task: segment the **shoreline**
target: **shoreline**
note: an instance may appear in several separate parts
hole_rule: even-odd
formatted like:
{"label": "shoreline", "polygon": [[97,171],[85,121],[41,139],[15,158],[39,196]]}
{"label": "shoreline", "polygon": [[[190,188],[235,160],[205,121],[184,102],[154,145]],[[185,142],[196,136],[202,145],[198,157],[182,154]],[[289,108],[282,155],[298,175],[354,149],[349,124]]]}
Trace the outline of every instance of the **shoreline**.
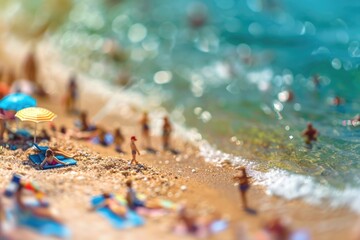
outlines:
{"label": "shoreline", "polygon": [[[233,223],[240,220],[248,226],[250,232],[255,232],[260,226],[265,219],[273,215],[287,215],[293,219],[293,226],[297,228],[310,227],[311,234],[314,239],[337,239],[336,236],[344,236],[352,226],[346,227],[337,225],[340,230],[333,227],[326,229],[324,224],[346,218],[344,222],[353,223],[357,216],[345,209],[332,210],[327,208],[325,209],[320,209],[316,206],[309,205],[300,200],[293,200],[289,201],[275,197],[266,195],[265,190],[262,186],[254,184],[249,192],[249,197],[250,206],[255,208],[259,213],[255,216],[249,215],[241,211],[239,204],[239,197],[236,189],[231,180],[232,174],[236,172],[233,168],[227,167],[220,168],[205,162],[203,158],[198,153],[198,149],[178,139],[176,141],[177,147],[184,149],[182,155],[188,155],[179,161],[170,156],[156,156],[159,160],[150,155],[143,161],[150,166],[158,168],[165,172],[169,172],[176,173],[189,185],[188,190],[184,193],[191,202],[197,202],[210,197],[214,198],[209,204],[213,205],[220,211],[231,217]],[[81,101],[80,106],[85,106],[84,99],[91,99],[93,103],[87,104],[93,108],[88,109],[90,117],[97,111],[96,106],[101,107],[106,100],[103,95],[94,95],[95,91],[86,96],[81,93]],[[61,71],[63,75],[59,77],[60,70],[52,71],[52,68],[48,66],[47,71],[41,71],[42,78],[46,78],[49,83],[53,77],[62,84],[68,79],[63,76],[69,74]],[[59,104],[62,94],[60,90],[50,103],[40,102],[42,106],[59,110],[58,115],[63,115]],[[122,127],[127,137],[129,131],[139,133],[138,125],[131,124],[130,120],[125,118],[118,122],[127,127]],[[118,115],[109,115],[101,121],[101,125],[115,127],[113,123],[115,119],[118,121]],[[100,152],[101,156],[115,155],[114,149],[107,149],[99,148],[90,144],[88,147]],[[40,58],[40,65],[45,62],[50,63],[46,59]],[[196,192],[200,192],[205,189],[209,192],[203,192],[198,197]],[[222,235],[215,235],[213,239],[221,239]],[[61,89],[50,85],[48,89]],[[321,231],[315,231],[319,226],[323,226]],[[84,92],[92,88],[88,86],[82,91]],[[232,235],[230,228],[225,234]],[[64,118],[55,119],[55,125],[59,120]],[[313,216],[313,212],[317,212],[317,217]],[[21,63],[18,59],[12,62]],[[192,173],[192,169],[196,169],[196,173]],[[169,160],[169,165],[164,162]],[[71,121],[71,119],[61,121]],[[333,211],[328,214],[328,210]],[[324,223],[321,221],[327,219]],[[130,111],[133,109],[129,107]]]}

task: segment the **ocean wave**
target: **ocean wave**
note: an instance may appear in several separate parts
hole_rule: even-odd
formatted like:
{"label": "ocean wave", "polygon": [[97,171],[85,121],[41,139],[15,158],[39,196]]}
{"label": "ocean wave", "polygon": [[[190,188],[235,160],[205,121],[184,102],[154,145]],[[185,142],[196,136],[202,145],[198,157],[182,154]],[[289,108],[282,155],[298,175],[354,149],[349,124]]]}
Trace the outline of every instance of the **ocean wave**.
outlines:
{"label": "ocean wave", "polygon": [[288,200],[300,199],[312,205],[319,205],[328,204],[329,206],[334,208],[347,207],[356,213],[360,214],[360,188],[356,188],[349,186],[346,187],[342,190],[337,189],[329,185],[324,185],[316,181],[316,179],[310,176],[300,175],[276,168],[272,168],[265,172],[254,170],[259,166],[255,163],[244,158],[223,152],[213,147],[206,140],[202,140],[198,143],[200,154],[205,160],[207,162],[220,166],[224,161],[229,162],[234,166],[247,166],[249,174],[255,180],[254,184],[262,185],[268,195],[278,196]]}

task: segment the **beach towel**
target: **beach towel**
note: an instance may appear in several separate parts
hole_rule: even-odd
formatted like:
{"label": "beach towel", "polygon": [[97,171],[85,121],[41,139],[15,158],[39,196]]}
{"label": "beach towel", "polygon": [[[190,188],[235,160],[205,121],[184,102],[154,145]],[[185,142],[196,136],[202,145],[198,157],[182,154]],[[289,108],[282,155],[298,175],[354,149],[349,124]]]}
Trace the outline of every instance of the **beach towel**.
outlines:
{"label": "beach towel", "polygon": [[[54,236],[59,238],[68,239],[70,236],[70,230],[64,225],[56,222],[52,220],[36,216],[29,212],[20,210],[17,206],[15,208],[7,211],[7,212],[11,219],[11,221],[15,221],[17,225],[25,227],[30,229],[41,235],[48,236]],[[30,204],[34,205],[35,203]]]}
{"label": "beach towel", "polygon": [[[129,209],[128,209],[127,213],[126,218],[123,218],[115,214],[109,209],[105,207],[100,207],[102,208],[96,208],[96,211],[101,215],[110,221],[111,225],[115,228],[119,229],[123,229],[128,228],[141,226],[145,223],[142,217],[140,216],[135,212]],[[91,204],[94,208],[95,207],[102,203],[104,200],[103,196],[94,196],[91,200]]]}
{"label": "beach towel", "polygon": [[200,238],[204,238],[210,236],[210,235],[218,233],[227,229],[228,225],[228,221],[221,219],[217,219],[219,220],[214,220],[211,224],[207,225],[201,224],[196,225],[196,229],[193,231],[189,231],[186,227],[185,225],[181,224],[180,223],[174,226],[173,231],[175,234],[182,235],[192,235]]}
{"label": "beach towel", "polygon": [[309,232],[306,230],[297,230],[293,232],[290,237],[290,240],[310,240],[311,238]]}
{"label": "beach towel", "polygon": [[[148,217],[158,217],[166,215],[171,211],[169,210],[175,210],[177,207],[177,205],[171,201],[162,199],[159,200],[159,206],[160,204],[161,208],[151,209],[153,208],[141,207],[137,207],[135,211],[140,215]],[[120,195],[116,195],[115,198],[121,203],[127,206],[127,202],[124,196]],[[137,196],[140,201],[145,202],[146,198],[146,196],[142,194],[138,194]]]}
{"label": "beach towel", "polygon": [[[64,162],[69,164],[67,165],[60,164],[53,165],[49,165],[45,164],[43,167],[43,169],[49,169],[63,167],[67,166],[76,165],[77,163],[77,161],[71,158],[67,158],[61,155],[57,155],[56,158]],[[35,154],[29,155],[29,160],[33,162],[34,164],[39,165],[40,165],[45,158],[45,154],[41,153],[37,154]]]}
{"label": "beach towel", "polygon": [[47,146],[39,146],[39,145],[35,143],[32,145],[36,147],[34,148],[37,148],[39,151],[44,153],[45,154],[48,148],[49,150],[49,147]]}

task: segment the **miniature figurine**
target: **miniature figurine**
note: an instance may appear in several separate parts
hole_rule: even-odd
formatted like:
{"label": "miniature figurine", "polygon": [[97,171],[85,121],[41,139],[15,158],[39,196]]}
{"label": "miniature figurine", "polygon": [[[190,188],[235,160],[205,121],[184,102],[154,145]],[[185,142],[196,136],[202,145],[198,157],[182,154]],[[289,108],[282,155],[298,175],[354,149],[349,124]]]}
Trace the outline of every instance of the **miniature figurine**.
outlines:
{"label": "miniature figurine", "polygon": [[52,122],[49,123],[50,129],[51,131],[53,136],[56,137],[57,133],[56,135],[57,129],[56,125]]}
{"label": "miniature figurine", "polygon": [[42,129],[39,137],[43,140],[50,141],[51,137],[50,136],[46,130],[47,129]]}
{"label": "miniature figurine", "polygon": [[80,113],[80,130],[83,131],[87,131],[89,127],[88,121],[88,117],[87,112],[84,111]]}
{"label": "miniature figurine", "polygon": [[122,218],[126,218],[126,216],[127,210],[125,206],[120,204],[116,199],[114,199],[112,195],[108,193],[105,193],[102,195],[105,201],[93,208],[95,209],[101,208],[103,207],[107,208],[116,215]]}
{"label": "miniature figurine", "polygon": [[98,128],[98,135],[97,135],[99,143],[103,146],[107,146],[108,145],[106,141],[106,131],[102,128]]}
{"label": "miniature figurine", "polygon": [[141,118],[140,123],[142,127],[142,134],[143,138],[146,142],[145,147],[147,148],[151,147],[150,132],[149,121],[148,117],[148,113],[146,112],[144,112],[142,119]]}
{"label": "miniature figurine", "polygon": [[40,169],[43,169],[43,167],[45,164],[50,165],[55,165],[59,163],[64,165],[68,165],[68,163],[63,162],[59,160],[55,157],[54,153],[51,149],[47,149],[45,154],[45,158],[41,164],[40,165]]}
{"label": "miniature figurine", "polygon": [[130,163],[131,165],[134,161],[136,165],[137,164],[138,164],[137,160],[136,159],[136,154],[137,152],[139,156],[140,154],[140,152],[138,150],[136,144],[135,146],[135,141],[137,141],[136,137],[134,136],[132,136],[130,140],[131,140],[130,146],[132,155],[132,159]]}
{"label": "miniature figurine", "polygon": [[53,151],[54,155],[59,155],[63,156],[67,158],[73,158],[74,156],[75,155],[71,154],[70,153],[60,149],[58,146],[58,145],[56,142],[51,144],[49,149],[51,149]]}
{"label": "miniature figurine", "polygon": [[236,175],[232,178],[235,180],[238,180],[239,186],[239,190],[241,197],[243,209],[248,209],[246,194],[246,193],[250,187],[249,178],[252,178],[247,176],[246,168],[245,167],[241,167],[239,170],[241,171],[241,174]]}
{"label": "miniature figurine", "polygon": [[338,96],[335,96],[332,100],[332,105],[337,106],[338,106],[344,103],[344,100]]}
{"label": "miniature figurine", "polygon": [[317,90],[320,86],[320,83],[321,77],[317,74],[315,74],[315,76],[314,74],[312,78],[313,82],[313,83],[316,89],[317,87]]}
{"label": "miniature figurine", "polygon": [[170,137],[172,131],[172,127],[169,121],[168,117],[165,116],[163,119],[164,120],[163,127],[163,148],[164,150],[168,150],[169,149],[169,145]]}
{"label": "miniature figurine", "polygon": [[123,144],[125,140],[124,136],[123,136],[121,131],[120,128],[116,128],[114,131],[114,138],[115,150],[120,153],[123,153],[122,147],[122,143]]}
{"label": "miniature figurine", "polygon": [[134,210],[135,209],[138,207],[145,207],[145,203],[137,198],[135,190],[132,187],[132,180],[128,179],[125,184],[126,184],[127,189],[126,193],[126,197],[125,198],[128,204],[128,206],[129,208]]}
{"label": "miniature figurine", "polygon": [[263,228],[266,232],[270,235],[271,239],[275,239],[284,240],[289,239],[290,235],[291,232],[289,228],[280,218],[276,217],[275,218],[267,222]]}
{"label": "miniature figurine", "polygon": [[56,217],[51,213],[50,209],[40,204],[40,206],[35,205],[31,205],[25,204],[25,203],[22,198],[23,193],[24,185],[21,181],[15,193],[15,198],[18,208],[24,212],[29,212],[34,215],[42,218],[46,218],[61,224],[62,222],[61,220]]}
{"label": "miniature figurine", "polygon": [[197,231],[198,230],[198,226],[196,222],[196,217],[189,213],[186,208],[185,205],[180,205],[177,212],[177,224],[181,224],[185,226],[187,232],[189,233],[193,233]]}
{"label": "miniature figurine", "polygon": [[92,125],[90,125],[88,119],[88,115],[86,111],[83,111],[81,112],[79,117],[80,117],[78,125],[80,126],[78,126],[80,130],[80,131],[84,132],[89,131],[95,131],[97,129],[96,126]]}
{"label": "miniature figurine", "polygon": [[307,127],[302,133],[302,137],[303,135],[305,138],[305,143],[309,146],[311,146],[312,142],[313,141],[317,141],[318,131],[314,128],[313,127],[311,123],[309,123],[308,122]]}
{"label": "miniature figurine", "polygon": [[65,101],[66,111],[69,113],[75,112],[76,110],[76,102],[78,98],[78,87],[75,75],[72,75],[69,80],[68,87],[68,92],[66,96],[64,97],[66,98]]}
{"label": "miniature figurine", "polygon": [[67,131],[67,130],[66,126],[62,125],[60,128],[60,133],[64,135],[66,135]]}
{"label": "miniature figurine", "polygon": [[160,202],[156,199],[151,200],[153,201],[149,201],[147,200],[146,202],[141,200],[137,197],[136,191],[132,188],[132,181],[133,180],[129,179],[125,182],[127,189],[125,199],[127,202],[129,208],[133,210],[135,210],[140,207],[150,209],[162,209],[163,207]]}

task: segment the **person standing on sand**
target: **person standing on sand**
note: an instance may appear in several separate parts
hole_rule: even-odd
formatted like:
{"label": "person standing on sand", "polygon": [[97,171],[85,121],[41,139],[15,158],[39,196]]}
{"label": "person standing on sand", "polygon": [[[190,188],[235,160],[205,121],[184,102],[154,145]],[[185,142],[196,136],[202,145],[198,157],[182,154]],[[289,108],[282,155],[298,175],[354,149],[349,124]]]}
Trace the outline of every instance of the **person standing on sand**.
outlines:
{"label": "person standing on sand", "polygon": [[311,147],[312,141],[317,141],[318,131],[314,128],[313,127],[311,123],[309,123],[308,122],[307,127],[302,133],[302,137],[303,135],[305,138],[305,143],[309,146]]}
{"label": "person standing on sand", "polygon": [[246,194],[246,193],[250,187],[249,178],[252,178],[247,176],[246,168],[245,167],[241,167],[239,170],[241,171],[241,173],[236,175],[234,175],[233,179],[238,181],[239,185],[239,190],[242,202],[243,209],[248,209]]}
{"label": "person standing on sand", "polygon": [[78,98],[78,87],[75,75],[71,75],[68,85],[68,91],[66,97],[65,95],[66,111],[69,113],[75,112],[76,110],[76,102]]}
{"label": "person standing on sand", "polygon": [[163,148],[164,150],[168,150],[169,149],[169,145],[170,137],[172,131],[172,127],[167,116],[166,115],[163,119],[164,123],[163,124],[163,135],[162,133],[163,141]]}
{"label": "person standing on sand", "polygon": [[143,116],[140,121],[140,122],[142,129],[142,135],[146,142],[145,147],[147,148],[151,147],[150,130],[149,124],[148,113],[144,111]]}
{"label": "person standing on sand", "polygon": [[134,161],[136,165],[137,163],[138,165],[138,161],[136,159],[136,154],[140,155],[140,152],[139,152],[135,143],[136,140],[137,142],[137,140],[135,136],[132,136],[130,140],[131,140],[130,146],[132,155],[132,159],[130,163],[131,164],[133,164]]}
{"label": "person standing on sand", "polygon": [[125,139],[120,129],[121,128],[116,128],[114,131],[114,139],[115,151],[119,153],[123,153],[122,146],[123,142],[124,144]]}

